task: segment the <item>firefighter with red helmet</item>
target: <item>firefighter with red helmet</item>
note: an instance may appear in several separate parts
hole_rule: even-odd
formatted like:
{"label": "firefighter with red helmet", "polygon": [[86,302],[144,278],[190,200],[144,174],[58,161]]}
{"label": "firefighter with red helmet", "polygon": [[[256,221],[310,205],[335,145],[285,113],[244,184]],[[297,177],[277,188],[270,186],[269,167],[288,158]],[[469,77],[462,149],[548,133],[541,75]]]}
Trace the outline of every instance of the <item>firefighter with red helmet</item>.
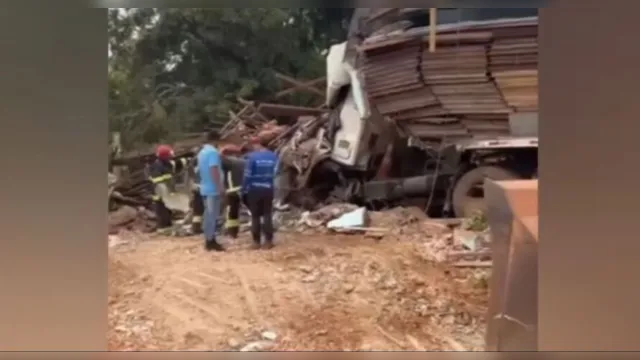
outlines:
{"label": "firefighter with red helmet", "polygon": [[[199,235],[203,233],[203,219],[205,208],[204,201],[200,193],[200,183],[197,156],[192,159],[192,164],[189,169],[191,173],[192,177],[190,185],[191,195],[190,208],[192,212],[191,226],[191,230],[193,234]],[[193,153],[197,154],[199,150],[199,146],[191,150]]]}
{"label": "firefighter with red helmet", "polygon": [[232,238],[237,238],[239,231],[240,224],[239,219],[239,215],[241,203],[240,189],[244,172],[244,166],[245,162],[241,155],[243,151],[242,147],[230,144],[219,149],[222,156],[222,168],[225,176],[224,180],[226,189],[225,200],[226,205],[224,226],[226,234]]}
{"label": "firefighter with red helmet", "polygon": [[155,158],[149,168],[149,179],[152,184],[154,189],[153,202],[156,218],[157,230],[162,230],[171,227],[172,223],[172,214],[171,210],[167,208],[162,197],[175,191],[174,174],[178,173],[187,167],[189,161],[185,158],[175,159],[175,154],[173,148],[168,145],[159,145],[156,149]]}

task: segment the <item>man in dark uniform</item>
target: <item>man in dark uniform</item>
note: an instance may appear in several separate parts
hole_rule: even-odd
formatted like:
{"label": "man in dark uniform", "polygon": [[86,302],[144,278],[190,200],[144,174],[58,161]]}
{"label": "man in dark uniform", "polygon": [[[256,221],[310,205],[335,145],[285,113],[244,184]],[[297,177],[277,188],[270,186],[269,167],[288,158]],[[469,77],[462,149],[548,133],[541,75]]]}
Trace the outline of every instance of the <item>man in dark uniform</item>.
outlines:
{"label": "man in dark uniform", "polygon": [[200,182],[198,169],[197,158],[193,158],[192,161],[192,165],[190,169],[192,173],[193,179],[191,185],[191,198],[190,205],[192,213],[192,217],[191,226],[192,233],[198,235],[203,233],[202,222],[205,208],[204,207],[204,202],[202,197],[200,194]]}
{"label": "man in dark uniform", "polygon": [[239,220],[239,213],[241,205],[241,195],[240,193],[245,163],[244,159],[237,157],[226,155],[223,149],[222,166],[225,177],[226,198],[225,225],[226,234],[235,239],[238,235],[240,223]]}
{"label": "man in dark uniform", "polygon": [[163,196],[175,192],[174,174],[181,172],[186,167],[188,163],[187,159],[183,158],[176,160],[174,158],[174,151],[169,145],[160,145],[156,150],[156,157],[149,169],[149,179],[153,186],[154,194],[152,198],[156,217],[156,230],[161,231],[172,226],[172,214],[171,210],[167,208],[163,200]]}
{"label": "man in dark uniform", "polygon": [[[264,141],[259,138],[252,141],[253,151],[247,155],[243,180],[242,191],[251,212],[252,220],[251,230],[254,243],[252,248],[257,249],[261,248],[268,249],[273,248],[273,213],[274,181],[279,159],[277,154],[267,149]],[[261,236],[264,235],[265,244],[261,244]]]}

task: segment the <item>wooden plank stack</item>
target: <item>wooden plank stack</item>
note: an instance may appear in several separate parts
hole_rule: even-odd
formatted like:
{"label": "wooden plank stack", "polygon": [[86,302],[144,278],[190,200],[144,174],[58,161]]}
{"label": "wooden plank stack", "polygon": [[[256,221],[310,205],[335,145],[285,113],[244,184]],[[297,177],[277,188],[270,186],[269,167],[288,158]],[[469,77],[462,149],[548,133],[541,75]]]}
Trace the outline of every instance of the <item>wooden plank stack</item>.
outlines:
{"label": "wooden plank stack", "polygon": [[391,52],[385,52],[374,54],[369,58],[365,58],[364,70],[365,78],[369,95],[373,98],[405,92],[422,88],[423,84],[420,78],[420,74],[416,71],[420,64],[420,48],[419,44],[407,44],[406,47],[395,50]]}
{"label": "wooden plank stack", "polygon": [[521,22],[485,22],[480,25],[465,26],[438,31],[436,52],[428,52],[428,37],[417,29],[367,42],[360,46],[367,93],[379,112],[395,121],[410,134],[427,140],[454,141],[461,138],[509,135],[509,113],[521,111],[537,111],[537,56],[537,22],[529,19]]}
{"label": "wooden plank stack", "polygon": [[489,69],[508,106],[512,108],[516,111],[535,111],[538,106],[538,99],[537,95],[538,85],[538,73],[537,69],[538,49],[537,37],[529,37],[527,38],[501,39],[494,41],[489,50]]}

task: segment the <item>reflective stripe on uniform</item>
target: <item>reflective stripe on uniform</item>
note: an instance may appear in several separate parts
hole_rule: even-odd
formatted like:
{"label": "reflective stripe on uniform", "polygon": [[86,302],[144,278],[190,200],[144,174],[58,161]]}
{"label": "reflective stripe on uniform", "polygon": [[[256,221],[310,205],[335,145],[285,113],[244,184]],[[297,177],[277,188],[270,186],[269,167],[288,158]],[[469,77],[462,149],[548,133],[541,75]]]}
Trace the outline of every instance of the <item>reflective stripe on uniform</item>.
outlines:
{"label": "reflective stripe on uniform", "polygon": [[227,174],[228,187],[229,187],[226,191],[227,194],[235,193],[240,191],[241,189],[241,187],[240,186],[234,187],[231,171],[230,170]]}
{"label": "reflective stripe on uniform", "polygon": [[230,208],[228,207],[226,208],[225,217],[225,225],[224,223],[225,228],[230,228],[239,227],[240,223],[238,219],[231,219],[230,216]]}
{"label": "reflective stripe on uniform", "polygon": [[162,198],[158,195],[153,195],[152,198],[152,200],[157,201],[158,201]]}
{"label": "reflective stripe on uniform", "polygon": [[200,216],[193,216],[192,221],[194,223],[201,223],[202,221],[202,217]]}
{"label": "reflective stripe on uniform", "polygon": [[234,187],[231,171],[228,171],[227,174],[227,179],[229,187],[229,188],[233,188]]}
{"label": "reflective stripe on uniform", "polygon": [[241,226],[239,220],[237,220],[227,219],[225,222],[225,228],[233,228]]}
{"label": "reflective stripe on uniform", "polygon": [[163,182],[168,181],[172,179],[172,175],[170,174],[166,174],[156,177],[150,177],[149,179],[152,183],[157,184]]}

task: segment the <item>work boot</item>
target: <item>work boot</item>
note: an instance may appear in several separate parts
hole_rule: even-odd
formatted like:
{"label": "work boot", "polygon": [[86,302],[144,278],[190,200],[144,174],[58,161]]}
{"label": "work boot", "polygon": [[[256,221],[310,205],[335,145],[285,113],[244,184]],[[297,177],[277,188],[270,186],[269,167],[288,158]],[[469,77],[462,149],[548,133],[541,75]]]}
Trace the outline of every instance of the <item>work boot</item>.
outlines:
{"label": "work boot", "polygon": [[239,228],[237,227],[226,228],[227,235],[233,239],[237,239],[239,230]]}
{"label": "work boot", "polygon": [[208,251],[213,251],[222,252],[226,250],[225,248],[214,239],[212,240],[207,240],[205,243],[205,250]]}
{"label": "work boot", "polygon": [[259,241],[253,241],[253,242],[250,247],[250,249],[255,250],[257,250],[261,248],[261,245]]}
{"label": "work boot", "polygon": [[266,240],[262,246],[262,249],[268,250],[273,248],[274,246],[274,244],[272,240]]}

